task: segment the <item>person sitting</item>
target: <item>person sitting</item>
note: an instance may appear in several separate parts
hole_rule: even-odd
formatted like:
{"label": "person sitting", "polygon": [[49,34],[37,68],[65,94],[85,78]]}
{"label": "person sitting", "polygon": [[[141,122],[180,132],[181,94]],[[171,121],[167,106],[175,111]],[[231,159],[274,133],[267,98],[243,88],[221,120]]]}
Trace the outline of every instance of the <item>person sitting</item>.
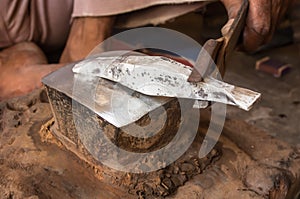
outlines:
{"label": "person sitting", "polygon": [[[92,49],[104,40],[111,35],[114,24],[117,18],[126,13],[128,17],[138,17],[130,14],[139,11],[144,11],[150,13],[156,13],[154,17],[142,18],[138,20],[140,25],[148,24],[151,18],[151,23],[159,23],[160,15],[168,13],[168,18],[163,18],[166,20],[177,15],[192,11],[202,7],[212,1],[198,0],[140,0],[136,1],[130,0],[87,0],[83,1],[75,0],[45,0],[41,1],[33,0],[0,0],[1,7],[0,8],[0,69],[0,100],[6,99],[17,96],[23,95],[37,88],[41,87],[41,78],[51,72],[59,68],[68,63],[80,60],[86,57]],[[249,0],[249,10],[243,34],[243,44],[245,51],[253,51],[270,40],[280,19],[294,0]],[[228,19],[235,18],[243,0],[220,0],[224,5],[228,13]],[[60,62],[56,64],[49,64],[44,53],[59,51],[62,47],[64,49],[60,58]],[[177,8],[173,13],[171,8]]]}

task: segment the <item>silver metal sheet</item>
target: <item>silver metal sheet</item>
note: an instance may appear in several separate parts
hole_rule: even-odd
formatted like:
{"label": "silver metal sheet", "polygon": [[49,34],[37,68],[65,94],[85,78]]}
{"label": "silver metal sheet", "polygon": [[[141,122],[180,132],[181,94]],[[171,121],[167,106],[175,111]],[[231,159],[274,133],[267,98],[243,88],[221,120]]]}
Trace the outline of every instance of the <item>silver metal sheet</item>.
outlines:
{"label": "silver metal sheet", "polygon": [[89,77],[95,77],[104,78],[118,83],[142,94],[150,96],[158,96],[184,98],[199,100],[204,101],[218,102],[237,106],[242,109],[249,110],[256,101],[260,98],[261,94],[247,89],[237,87],[211,77],[205,78],[203,82],[195,83],[189,83],[187,80],[192,71],[192,68],[167,58],[156,56],[145,56],[127,55],[129,56],[94,57],[96,58],[87,59],[76,64],[73,69],[73,73],[85,75]]}
{"label": "silver metal sheet", "polygon": [[79,74],[75,74],[71,71],[75,64],[71,64],[43,78],[42,82],[46,85],[56,90],[65,94],[74,100],[92,110],[105,120],[117,127],[120,128],[136,121],[148,113],[163,105],[172,99],[171,98],[163,97],[152,97],[137,93],[114,82],[93,76]]}

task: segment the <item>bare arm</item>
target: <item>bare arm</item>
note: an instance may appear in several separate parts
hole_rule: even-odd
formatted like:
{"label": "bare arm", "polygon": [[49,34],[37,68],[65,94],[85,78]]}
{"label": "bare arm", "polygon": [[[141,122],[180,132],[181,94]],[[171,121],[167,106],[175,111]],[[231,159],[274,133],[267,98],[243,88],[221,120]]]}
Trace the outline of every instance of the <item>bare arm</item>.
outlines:
{"label": "bare arm", "polygon": [[1,81],[0,84],[0,101],[6,99],[26,94],[37,88],[42,87],[41,78],[53,71],[61,67],[66,63],[80,60],[87,56],[91,50],[109,36],[114,21],[114,17],[88,17],[86,18],[75,18],[72,25],[68,40],[59,64],[47,64],[47,60],[44,54],[38,46],[33,43],[27,42],[17,44],[0,52],[0,67],[1,71],[0,76]]}
{"label": "bare arm", "polygon": [[[291,4],[294,0],[249,0],[249,10],[245,28],[243,36],[243,45],[246,51],[254,51],[258,49],[262,45],[270,41],[275,31],[277,25],[280,20],[284,15]],[[221,0],[225,6],[227,10],[230,19],[235,18],[236,15],[243,0]]]}
{"label": "bare arm", "polygon": [[114,21],[114,16],[110,17],[80,17],[74,19],[72,25],[66,45],[62,55],[60,59],[60,63],[66,63],[80,60],[86,57],[94,47],[95,47],[108,37],[110,36],[112,28]]}

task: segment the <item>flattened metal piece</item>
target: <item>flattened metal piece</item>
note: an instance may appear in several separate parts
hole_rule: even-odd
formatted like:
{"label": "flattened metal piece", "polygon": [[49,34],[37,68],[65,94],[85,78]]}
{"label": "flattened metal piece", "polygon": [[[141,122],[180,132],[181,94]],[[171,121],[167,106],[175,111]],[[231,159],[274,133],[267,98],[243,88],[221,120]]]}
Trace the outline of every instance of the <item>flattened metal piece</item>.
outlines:
{"label": "flattened metal piece", "polygon": [[133,91],[111,81],[94,76],[90,76],[79,74],[75,74],[71,71],[75,64],[70,64],[47,76],[42,81],[44,84],[68,96],[96,113],[110,123],[119,128],[135,122],[143,116],[161,106],[172,100],[172,98],[160,97],[152,97],[141,94],[137,94]]}
{"label": "flattened metal piece", "polygon": [[[138,56],[125,56],[123,57],[98,57],[85,60],[76,64],[71,64],[49,75],[42,80],[45,85],[65,94],[88,108],[110,123],[119,128],[132,123],[136,121],[145,115],[172,100],[171,97],[184,98],[205,101],[219,102],[237,106],[248,111],[260,96],[260,94],[249,90],[233,86],[210,77],[205,78],[204,82],[194,83],[186,82],[192,70],[190,67],[184,65],[164,57]],[[199,105],[206,107],[207,103]]]}
{"label": "flattened metal piece", "polygon": [[116,82],[140,93],[151,96],[159,96],[183,98],[198,100],[224,103],[237,106],[248,111],[261,95],[262,94],[256,92],[234,86],[221,81],[209,76],[204,79],[204,82],[191,83],[187,81],[193,69],[168,58],[156,56],[138,56],[128,55],[130,56],[108,57],[98,57],[80,62],[73,67],[73,72],[77,74],[83,74],[90,77],[95,77],[104,78]]}

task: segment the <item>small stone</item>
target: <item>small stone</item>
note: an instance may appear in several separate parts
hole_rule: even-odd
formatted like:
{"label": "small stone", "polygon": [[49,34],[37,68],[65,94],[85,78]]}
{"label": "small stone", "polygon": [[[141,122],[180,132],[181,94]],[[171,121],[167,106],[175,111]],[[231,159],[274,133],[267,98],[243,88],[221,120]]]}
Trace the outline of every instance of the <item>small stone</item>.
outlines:
{"label": "small stone", "polygon": [[175,186],[176,187],[182,186],[186,181],[187,180],[185,176],[186,175],[175,175],[171,177],[171,180]]}
{"label": "small stone", "polygon": [[173,172],[174,174],[178,174],[179,172],[179,167],[178,166],[174,166],[173,168]]}
{"label": "small stone", "polygon": [[194,171],[195,169],[194,165],[193,165],[189,163],[183,163],[180,167],[180,168],[182,172],[185,172],[189,173]]}

